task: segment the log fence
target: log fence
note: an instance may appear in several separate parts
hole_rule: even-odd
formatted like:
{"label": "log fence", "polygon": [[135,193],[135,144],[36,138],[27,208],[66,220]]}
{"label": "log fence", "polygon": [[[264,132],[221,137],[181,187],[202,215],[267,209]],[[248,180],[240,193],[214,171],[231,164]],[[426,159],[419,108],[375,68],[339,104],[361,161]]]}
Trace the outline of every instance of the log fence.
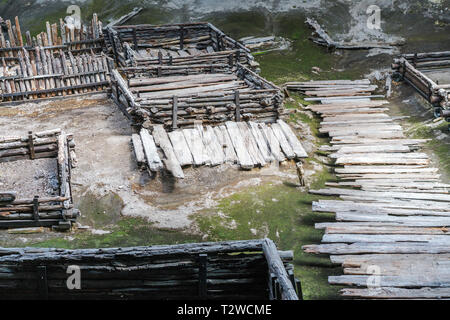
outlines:
{"label": "log fence", "polygon": [[29,52],[30,56],[34,55],[35,47],[41,47],[45,50],[58,52],[62,50],[66,52],[70,51],[75,55],[92,52],[99,53],[103,51],[104,45],[103,30],[102,23],[95,13],[90,23],[86,25],[81,24],[78,26],[68,24],[60,18],[59,23],[50,24],[47,20],[46,25],[46,30],[33,37],[29,31],[25,31],[25,38],[21,31],[19,19],[20,18],[16,17],[13,25],[9,19],[5,21],[6,30],[5,34],[0,30],[0,58],[10,65],[17,64],[20,58],[19,54],[25,50]]}
{"label": "log fence", "polygon": [[[146,247],[70,250],[35,248],[0,248],[0,297],[6,299],[142,299],[150,300],[197,299],[214,300],[218,299],[261,300],[299,300],[296,288],[296,279],[289,276],[292,271],[292,252],[279,252],[270,239],[259,240],[237,241]],[[74,265],[78,266],[81,272],[80,289],[69,290],[65,281],[71,275],[67,273],[68,267]],[[273,281],[267,282],[269,275]],[[8,273],[8,277],[1,276]]]}

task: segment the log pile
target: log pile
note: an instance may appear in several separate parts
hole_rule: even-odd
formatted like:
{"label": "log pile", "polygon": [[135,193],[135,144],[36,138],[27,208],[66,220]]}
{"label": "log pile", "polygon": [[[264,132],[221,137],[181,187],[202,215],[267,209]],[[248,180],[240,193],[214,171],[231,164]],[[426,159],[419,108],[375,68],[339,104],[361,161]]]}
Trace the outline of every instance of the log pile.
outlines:
{"label": "log pile", "polygon": [[194,74],[183,76],[174,76],[154,78],[144,77],[124,79],[116,69],[112,74],[112,93],[115,100],[128,115],[133,118],[134,123],[140,125],[146,123],[162,124],[169,129],[192,127],[198,123],[213,125],[219,125],[230,120],[234,121],[249,120],[268,123],[276,122],[282,109],[283,97],[279,88],[238,63],[236,72]]}
{"label": "log pile", "polygon": [[0,138],[0,163],[28,159],[54,158],[57,160],[58,176],[58,195],[46,198],[30,195],[30,199],[16,199],[16,192],[12,191],[0,191],[0,228],[12,228],[35,227],[43,226],[48,227],[54,226],[58,230],[67,230],[75,220],[79,214],[73,207],[71,187],[71,169],[74,164],[73,160],[75,157],[73,136],[65,134],[60,129],[36,133],[30,132],[27,137],[4,137]]}
{"label": "log pile", "polygon": [[9,103],[13,101],[44,99],[60,96],[65,96],[106,91],[109,87],[109,64],[108,59],[105,55],[83,54],[74,56],[71,51],[66,53],[62,50],[55,52],[51,50],[46,50],[42,47],[36,47],[33,55],[30,55],[28,51],[24,49],[18,52],[18,66],[10,67],[4,64],[3,74],[0,78],[0,101]]}
{"label": "log pile", "polygon": [[362,43],[344,42],[334,41],[315,19],[311,18],[306,18],[308,19],[304,22],[314,31],[313,36],[309,38],[315,43],[319,45],[327,47],[330,50],[340,49],[355,50],[383,49],[392,49],[396,46],[403,45],[403,42],[399,41],[391,43]]}
{"label": "log pile", "polygon": [[[332,145],[321,147],[322,151],[327,152],[338,181],[326,182],[327,188],[319,190],[309,190],[313,194],[327,196],[338,196],[340,200],[320,200],[313,203],[313,211],[335,213],[337,222],[316,223],[316,228],[326,230],[321,244],[304,246],[306,252],[320,254],[330,254],[332,262],[344,266],[344,275],[328,277],[329,284],[350,286],[341,291],[342,296],[375,299],[434,299],[450,297],[450,283],[448,263],[450,251],[450,237],[446,229],[450,222],[450,196],[448,192],[450,186],[439,181],[438,170],[430,166],[431,161],[428,155],[418,150],[425,141],[405,138],[402,128],[386,113],[388,101],[374,99],[370,96],[355,100],[353,94],[333,101],[323,96],[320,104],[309,105],[309,109],[321,115],[322,119],[320,132],[329,134]],[[337,81],[334,85],[339,87],[343,82]],[[321,90],[323,84],[317,84],[317,90]],[[313,91],[311,83],[307,90]]]}
{"label": "log pile", "polygon": [[[299,283],[293,275],[293,267],[289,262],[293,257],[292,252],[278,252],[273,242],[268,239],[260,240],[238,241],[146,247],[73,250],[24,248],[0,248],[0,298],[5,299],[47,299],[51,300],[82,299],[140,299],[147,300],[200,299],[277,300],[298,300]],[[80,271],[80,287],[69,289],[66,281],[73,271],[68,273],[69,266],[78,266]]]}
{"label": "log pile", "polygon": [[254,59],[249,50],[245,46],[229,37],[210,23],[192,23],[187,24],[164,25],[160,26],[144,25],[117,26],[106,28],[105,42],[109,52],[115,56],[116,62],[123,67],[136,66],[144,66],[150,64],[154,64],[165,65],[172,64],[174,60],[182,61],[187,59],[191,56],[201,56],[196,59],[207,59],[209,54],[226,51],[238,51],[239,53],[235,55],[239,62],[247,66],[256,66]]}
{"label": "log pile", "polygon": [[396,72],[399,78],[405,81],[411,86],[434,107],[435,114],[437,117],[441,116],[448,119],[450,122],[450,118],[445,116],[447,110],[450,109],[450,84],[439,84],[428,76],[427,73],[431,71],[441,70],[450,72],[450,52],[437,52],[423,53],[407,54],[403,55],[399,58],[394,60],[392,67]]}
{"label": "log pile", "polygon": [[138,165],[146,167],[152,173],[157,173],[165,169],[176,178],[180,179],[184,178],[183,168],[190,166],[216,166],[227,163],[236,164],[242,169],[249,170],[256,167],[262,167],[274,162],[280,162],[293,159],[298,160],[308,157],[297,137],[289,125],[279,119],[276,123],[269,124],[250,122],[227,122],[223,125],[214,127],[197,125],[194,129],[177,130],[170,132],[166,132],[162,125],[154,125],[151,132],[142,128],[139,134],[133,134],[132,141],[134,151]]}
{"label": "log pile", "polygon": [[97,14],[94,14],[90,24],[77,26],[75,25],[69,25],[61,18],[58,23],[50,24],[47,20],[46,25],[46,31],[40,33],[36,36],[32,36],[29,31],[22,33],[18,17],[15,17],[14,25],[9,19],[5,21],[7,31],[4,33],[0,30],[0,58],[8,63],[18,64],[19,57],[19,53],[26,49],[31,57],[34,53],[36,47],[41,47],[45,50],[50,50],[58,52],[61,50],[66,51],[70,51],[75,55],[88,52],[93,52],[98,53],[102,51],[104,44],[102,23],[98,19]]}

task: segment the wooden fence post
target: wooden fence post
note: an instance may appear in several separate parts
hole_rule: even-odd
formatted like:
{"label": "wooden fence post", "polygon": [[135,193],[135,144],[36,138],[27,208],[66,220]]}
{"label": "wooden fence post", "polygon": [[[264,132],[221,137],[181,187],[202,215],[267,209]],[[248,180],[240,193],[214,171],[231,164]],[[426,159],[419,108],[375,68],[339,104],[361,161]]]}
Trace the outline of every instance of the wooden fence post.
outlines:
{"label": "wooden fence post", "polygon": [[199,295],[201,299],[206,299],[207,297],[207,254],[199,254]]}

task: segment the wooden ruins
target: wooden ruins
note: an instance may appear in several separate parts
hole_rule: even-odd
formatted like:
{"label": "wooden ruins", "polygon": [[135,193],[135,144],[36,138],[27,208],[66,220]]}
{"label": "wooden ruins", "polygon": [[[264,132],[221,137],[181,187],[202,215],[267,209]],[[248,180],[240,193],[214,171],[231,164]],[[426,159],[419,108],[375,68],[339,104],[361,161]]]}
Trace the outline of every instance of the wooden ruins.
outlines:
{"label": "wooden ruins", "polygon": [[102,25],[95,13],[90,25],[82,25],[78,28],[67,24],[60,19],[60,25],[47,23],[47,30],[32,38],[29,31],[26,32],[26,42],[24,42],[18,18],[15,19],[15,25],[11,26],[10,20],[6,20],[7,30],[6,38],[0,31],[0,59],[2,63],[2,68],[0,74],[0,103],[10,103],[16,101],[44,99],[72,95],[100,92],[105,92],[109,87],[109,75],[110,63],[105,55],[101,54],[104,45]]}
{"label": "wooden ruins", "polygon": [[226,35],[209,23],[194,23],[190,24],[156,26],[144,25],[112,27],[107,29],[105,41],[109,54],[113,54],[120,68],[111,71],[111,84],[112,98],[137,129],[137,133],[133,135],[132,140],[137,162],[154,174],[166,168],[175,178],[184,178],[183,166],[215,166],[226,163],[238,164],[242,169],[261,167],[272,162],[308,157],[300,142],[288,125],[279,119],[283,109],[283,95],[281,89],[250,69],[256,65],[248,49]]}
{"label": "wooden ruins", "polygon": [[450,80],[450,51],[440,52],[405,54],[399,58],[394,60],[392,67],[397,73],[397,77],[405,81],[410,85],[433,106],[436,117],[441,117],[446,118],[450,123],[450,83],[439,84],[437,80],[433,80],[430,74],[438,71],[447,73]]}
{"label": "wooden ruins", "polygon": [[[279,162],[289,159],[297,160],[308,157],[300,142],[290,127],[280,119],[283,109],[283,94],[279,87],[259,76],[252,69],[258,66],[248,48],[229,37],[210,23],[196,23],[156,26],[150,25],[120,25],[140,12],[142,8],[135,8],[132,12],[110,23],[104,28],[95,13],[90,24],[77,27],[61,19],[58,24],[46,23],[46,31],[32,37],[29,31],[25,33],[25,42],[17,16],[13,25],[8,19],[5,23],[5,34],[0,31],[0,58],[2,62],[0,69],[0,103],[6,106],[18,102],[58,98],[109,91],[113,99],[126,116],[131,119],[137,133],[131,137],[138,164],[148,169],[153,174],[165,169],[177,178],[184,178],[183,168],[190,166],[215,166],[226,163],[236,164],[243,169],[262,167],[272,162]],[[27,203],[26,208],[19,209],[28,214],[34,207]],[[54,148],[54,144],[38,146],[36,150]],[[27,156],[31,153],[22,147],[18,154]],[[8,209],[9,219],[16,216],[16,212]],[[21,226],[25,224],[10,222],[9,226]],[[55,204],[51,210],[56,211],[62,204]],[[71,202],[64,199],[64,205],[71,206]],[[60,213],[44,215],[54,218]],[[62,216],[65,220],[67,214],[65,209]],[[49,219],[45,225],[52,225]],[[65,194],[60,197],[72,197]]]}
{"label": "wooden ruins", "polygon": [[329,152],[328,158],[336,163],[334,170],[338,178],[337,182],[327,182],[328,189],[309,191],[316,195],[338,196],[341,200],[320,200],[313,203],[313,212],[335,212],[337,222],[315,224],[317,228],[326,230],[322,240],[323,244],[303,246],[306,252],[331,255],[332,262],[344,266],[344,275],[329,277],[329,283],[353,287],[342,290],[342,296],[349,297],[387,299],[450,298],[449,256],[450,252],[450,238],[447,228],[450,224],[450,196],[447,191],[450,186],[439,182],[438,170],[430,166],[430,159],[428,155],[419,151],[422,140],[406,138],[400,125],[388,114],[387,101],[377,99],[377,95],[370,95],[375,89],[368,80],[349,81],[345,80],[290,83],[288,87],[297,89],[309,96],[306,100],[321,102],[307,107],[322,116],[320,132],[329,134],[332,146],[322,146],[322,151]]}
{"label": "wooden ruins", "polygon": [[[72,299],[122,299],[163,300],[215,300],[219,299],[260,300],[298,300],[301,295],[300,282],[294,277],[292,264],[288,263],[293,259],[293,252],[278,252],[274,243],[270,239],[257,240],[157,246],[151,247],[117,248],[70,250],[38,248],[0,248],[0,289],[0,298],[5,299],[46,299],[51,300]],[[66,282],[72,271],[68,271],[72,265],[79,266],[81,274],[81,288],[69,290]]]}
{"label": "wooden ruins", "polygon": [[[123,67],[137,67],[153,65],[167,66],[181,64],[210,64],[221,63],[215,60],[215,55],[221,56],[226,55],[228,59],[233,59],[244,65],[252,67],[257,65],[248,48],[226,35],[210,23],[199,22],[199,23],[164,25],[159,26],[149,25],[136,25],[108,27],[105,31],[105,41],[108,53],[114,56],[117,63]],[[195,60],[191,61],[194,56]]]}
{"label": "wooden ruins", "polygon": [[67,23],[61,19],[56,23],[50,24],[47,20],[46,25],[46,30],[33,37],[30,32],[26,31],[24,36],[21,29],[18,17],[15,18],[14,24],[9,20],[5,20],[6,28],[6,36],[0,31],[0,60],[10,63],[17,64],[20,58],[20,53],[25,50],[28,51],[30,56],[36,52],[36,47],[45,51],[53,51],[58,52],[62,50],[65,52],[69,51],[76,55],[84,53],[99,53],[103,51],[104,45],[103,31],[102,22],[98,20],[97,14],[94,14],[90,23],[86,25],[79,23],[79,25],[74,21]]}
{"label": "wooden ruins", "polygon": [[[172,129],[191,127],[198,123],[209,125],[219,125],[229,121],[255,121],[269,123],[276,122],[282,110],[283,102],[283,96],[279,88],[242,65],[238,64],[232,71],[231,68],[215,70],[205,69],[199,70],[188,65],[184,65],[174,73],[172,68],[160,73],[160,77],[154,74],[155,69],[123,69],[128,78],[123,78],[118,71],[114,70],[112,74],[112,94],[114,99],[135,125],[141,125],[147,122],[164,125],[168,129]],[[167,71],[171,74],[162,74]]]}
{"label": "wooden ruins", "polygon": [[220,126],[203,126],[199,124],[193,128],[166,132],[162,125],[155,125],[151,134],[147,129],[142,128],[139,134],[133,134],[132,139],[133,147],[138,164],[147,167],[152,173],[156,173],[164,169],[171,173],[175,178],[184,178],[183,168],[190,166],[216,166],[227,163],[236,164],[242,169],[249,170],[256,167],[263,167],[274,162],[278,163],[287,160],[299,160],[308,157],[297,137],[289,125],[280,119],[276,123],[269,124],[252,122],[237,122],[229,121]]}
{"label": "wooden ruins", "polygon": [[340,49],[355,50],[381,49],[391,49],[396,46],[403,45],[403,42],[400,41],[391,43],[364,43],[342,42],[336,41],[331,38],[328,34],[320,25],[315,19],[311,18],[307,18],[305,22],[313,31],[313,36],[309,38],[315,43],[319,45],[327,47],[330,50]]}
{"label": "wooden ruins", "polygon": [[24,137],[0,137],[0,163],[28,159],[32,160],[46,158],[54,158],[57,162],[58,194],[50,197],[41,197],[31,194],[29,198],[22,199],[22,198],[17,199],[17,192],[13,191],[0,191],[0,228],[45,227],[53,227],[58,230],[68,230],[79,214],[77,210],[73,208],[71,181],[71,171],[75,157],[73,136],[58,129],[37,133],[29,132],[28,136]]}

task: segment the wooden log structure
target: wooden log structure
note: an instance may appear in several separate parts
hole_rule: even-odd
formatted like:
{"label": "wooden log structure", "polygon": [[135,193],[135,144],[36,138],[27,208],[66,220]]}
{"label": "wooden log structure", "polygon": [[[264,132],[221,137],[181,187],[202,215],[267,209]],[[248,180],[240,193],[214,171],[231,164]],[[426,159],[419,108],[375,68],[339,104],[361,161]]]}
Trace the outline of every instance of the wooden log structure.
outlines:
{"label": "wooden log structure", "polygon": [[32,160],[36,159],[49,158],[56,159],[57,165],[58,186],[59,190],[57,195],[46,197],[41,197],[32,195],[27,199],[17,198],[15,192],[10,192],[0,191],[0,228],[12,228],[35,227],[43,226],[46,227],[53,227],[58,230],[68,230],[79,214],[78,210],[73,208],[71,185],[71,170],[73,165],[72,160],[75,145],[72,135],[66,134],[58,129],[35,133],[31,132],[25,137],[0,137],[0,162],[7,162],[28,159]]}
{"label": "wooden log structure", "polygon": [[[233,71],[227,70],[212,70],[207,67],[204,73],[187,66],[177,70],[178,74],[187,74],[185,75],[163,75],[161,70],[157,71],[161,77],[150,77],[155,69],[135,68],[119,70],[125,74],[126,79],[116,69],[112,74],[112,96],[128,117],[132,118],[134,123],[138,125],[145,123],[163,124],[167,128],[173,128],[174,113],[173,102],[175,96],[177,100],[177,127],[192,128],[195,124],[200,123],[207,125],[220,125],[228,121],[238,121],[243,120],[269,123],[276,122],[282,110],[283,96],[280,89],[272,83],[262,78],[241,64],[237,64]],[[139,72],[132,77],[132,73],[137,70]],[[170,68],[163,72],[171,72]],[[239,99],[235,98],[239,95]]]}
{"label": "wooden log structure", "polygon": [[49,24],[48,20],[46,23],[47,29],[33,37],[29,31],[22,34],[18,17],[15,17],[15,23],[13,26],[10,20],[6,20],[6,32],[0,31],[0,59],[9,65],[17,65],[20,58],[18,53],[26,50],[33,57],[36,47],[42,47],[45,51],[56,52],[62,50],[66,52],[70,51],[74,55],[93,52],[98,53],[102,52],[104,47],[103,28],[102,23],[94,12],[92,20],[86,25],[81,25],[68,24],[61,18],[58,23]]}
{"label": "wooden log structure", "polygon": [[429,76],[428,72],[434,72],[438,71],[450,73],[450,52],[446,51],[444,52],[416,53],[412,54],[405,54],[394,60],[392,67],[395,71],[398,78],[403,80],[410,85],[425,99],[433,106],[435,116],[446,118],[450,123],[450,117],[446,116],[446,111],[450,109],[450,84],[439,84]]}
{"label": "wooden log structure", "polygon": [[[321,244],[303,246],[306,253],[329,254],[332,262],[343,267],[343,275],[329,276],[328,283],[346,286],[340,291],[344,297],[370,299],[448,299],[450,295],[449,261],[450,239],[447,228],[450,223],[449,185],[439,182],[440,177],[436,168],[431,167],[429,156],[419,151],[420,145],[427,140],[408,139],[404,137],[402,128],[384,111],[373,113],[389,103],[369,95],[361,101],[353,99],[353,94],[348,92],[348,99],[343,94],[339,100],[332,101],[322,92],[347,91],[349,87],[361,93],[360,88],[372,85],[366,80],[336,80],[289,84],[285,87],[307,92],[310,97],[317,97],[317,91],[321,91],[318,104],[312,104],[307,107],[322,117],[321,132],[330,136],[331,146],[321,147],[324,152],[332,152],[328,157],[338,180],[327,182],[327,187],[319,190],[309,190],[312,194],[338,197],[338,199],[325,199],[313,202],[312,211],[334,213],[336,222],[317,223],[316,228],[325,230]],[[405,66],[409,69],[409,61]]]}
{"label": "wooden log structure", "polygon": [[[36,248],[0,248],[0,298],[9,300],[13,299],[74,300],[80,299],[149,300],[222,300],[226,299],[241,300],[297,300],[301,298],[300,283],[293,275],[292,252],[278,252],[271,239],[238,241],[141,247],[69,250]],[[72,266],[77,266],[80,273],[80,287],[68,288],[68,279],[74,272]]]}
{"label": "wooden log structure", "polygon": [[210,23],[198,22],[198,23],[163,25],[143,25],[111,26],[105,29],[105,42],[109,52],[115,56],[115,60],[123,67],[138,66],[143,66],[152,64],[167,65],[172,65],[187,60],[194,57],[198,60],[210,60],[210,55],[216,53],[234,51],[234,59],[248,67],[255,67],[257,64],[250,52],[245,46],[226,35],[220,30]]}

